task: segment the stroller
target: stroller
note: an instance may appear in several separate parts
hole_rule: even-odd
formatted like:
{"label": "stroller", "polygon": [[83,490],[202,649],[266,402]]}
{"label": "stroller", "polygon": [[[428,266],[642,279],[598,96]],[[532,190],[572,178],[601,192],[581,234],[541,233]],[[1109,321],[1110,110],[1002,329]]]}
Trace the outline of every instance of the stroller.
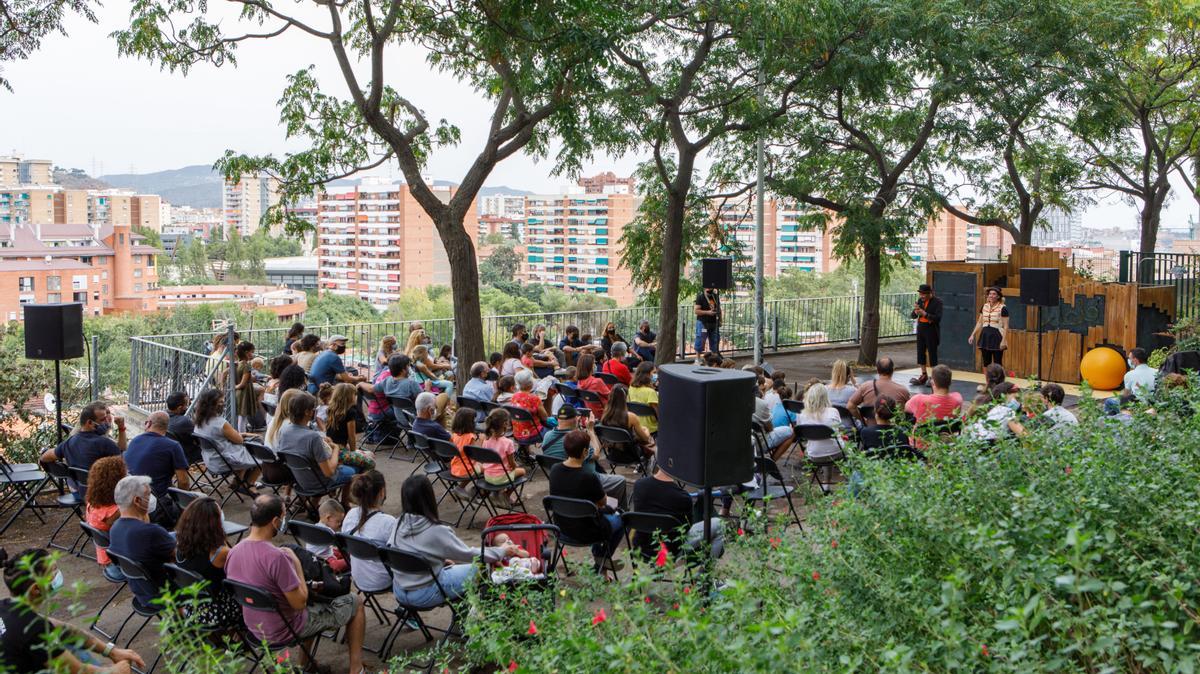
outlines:
{"label": "stroller", "polygon": [[503,534],[529,554],[529,558],[517,558],[488,564],[488,578],[497,586],[531,583],[541,586],[547,585],[554,574],[556,562],[549,539],[552,534],[556,538],[559,532],[556,526],[544,523],[536,516],[526,513],[503,513],[489,518],[481,535],[481,559],[483,555],[483,548],[494,545],[497,536]]}

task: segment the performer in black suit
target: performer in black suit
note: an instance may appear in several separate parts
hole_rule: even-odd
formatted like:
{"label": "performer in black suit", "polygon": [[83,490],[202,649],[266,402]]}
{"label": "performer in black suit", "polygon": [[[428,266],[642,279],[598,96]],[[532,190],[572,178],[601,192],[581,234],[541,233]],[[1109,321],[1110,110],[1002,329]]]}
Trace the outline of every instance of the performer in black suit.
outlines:
{"label": "performer in black suit", "polygon": [[910,379],[910,384],[925,386],[929,383],[928,368],[938,365],[937,351],[940,340],[940,323],[943,312],[943,301],[934,295],[931,287],[927,284],[921,284],[918,289],[919,297],[909,317],[917,321],[916,339],[917,343],[917,360],[921,370],[920,376]]}

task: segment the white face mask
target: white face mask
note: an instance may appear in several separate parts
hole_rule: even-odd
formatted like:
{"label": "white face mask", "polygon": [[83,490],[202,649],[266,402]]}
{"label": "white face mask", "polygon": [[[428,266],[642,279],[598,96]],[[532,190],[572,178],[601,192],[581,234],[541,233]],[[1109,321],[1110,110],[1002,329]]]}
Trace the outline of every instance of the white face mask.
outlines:
{"label": "white face mask", "polygon": [[1132,358],[1131,357],[1127,357],[1127,363],[1129,368],[1132,369],[1136,367],[1134,362]]}
{"label": "white face mask", "polygon": [[55,592],[59,591],[64,586],[65,580],[61,570],[57,570],[50,584],[50,591]]}
{"label": "white face mask", "polygon": [[148,505],[147,514],[152,514],[156,511],[157,505],[157,498],[152,492],[149,497]]}

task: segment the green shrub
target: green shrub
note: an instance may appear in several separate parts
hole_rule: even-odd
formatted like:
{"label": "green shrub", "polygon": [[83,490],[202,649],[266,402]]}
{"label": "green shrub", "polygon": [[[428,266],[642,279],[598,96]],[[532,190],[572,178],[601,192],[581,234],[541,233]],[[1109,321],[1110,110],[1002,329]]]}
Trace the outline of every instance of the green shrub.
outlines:
{"label": "green shrub", "polygon": [[930,449],[930,462],[849,460],[862,479],[857,490],[817,501],[809,513],[804,534],[779,528],[731,536],[730,549],[715,573],[726,585],[705,603],[700,586],[677,575],[675,583],[567,581],[553,608],[541,608],[519,592],[473,594],[462,667],[511,667],[525,672],[939,671],[1075,672],[1134,671],[1192,672],[1200,655],[1197,626],[1200,597],[1196,569],[1200,567],[1200,420],[1189,410],[1200,409],[1200,396],[1185,393],[1186,398],[1162,403],[1157,416],[1140,415],[1129,425],[1101,418],[1095,404],[1086,403],[1078,431],[1072,435],[1041,432],[985,450],[939,444]]}

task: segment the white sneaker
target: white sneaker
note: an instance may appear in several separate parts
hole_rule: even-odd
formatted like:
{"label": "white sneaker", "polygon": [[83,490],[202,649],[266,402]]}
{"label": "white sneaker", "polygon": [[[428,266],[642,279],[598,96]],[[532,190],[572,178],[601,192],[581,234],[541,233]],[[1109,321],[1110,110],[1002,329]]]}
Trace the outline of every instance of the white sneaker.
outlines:
{"label": "white sneaker", "polygon": [[700,366],[704,364],[704,362],[702,358],[697,357],[694,361],[694,365]]}

